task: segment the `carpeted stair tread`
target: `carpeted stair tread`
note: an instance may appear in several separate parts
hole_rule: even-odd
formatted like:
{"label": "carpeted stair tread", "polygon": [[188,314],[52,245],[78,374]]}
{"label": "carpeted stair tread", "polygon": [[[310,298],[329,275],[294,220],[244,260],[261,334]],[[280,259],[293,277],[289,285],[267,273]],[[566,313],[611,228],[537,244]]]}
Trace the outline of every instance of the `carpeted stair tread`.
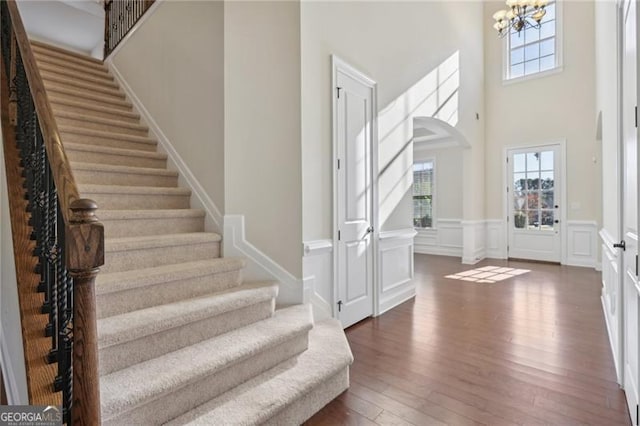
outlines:
{"label": "carpeted stair tread", "polygon": [[200,218],[205,216],[205,211],[200,209],[151,209],[149,210],[104,210],[99,212],[99,218],[101,221],[110,220],[126,220],[163,219],[196,217]]}
{"label": "carpeted stair tread", "polygon": [[[74,126],[69,126],[61,125],[59,128],[60,133],[69,133],[87,136],[93,136],[108,139],[116,139],[140,143],[156,144],[157,143],[147,136],[141,136],[117,132],[105,131],[85,128]],[[63,143],[66,147],[67,143],[65,143],[63,137]],[[89,146],[95,146],[88,144],[83,144]]]}
{"label": "carpeted stair tread", "polygon": [[154,168],[129,166],[125,166],[109,164],[90,163],[80,162],[71,162],[72,170],[95,171],[99,171],[128,174],[127,173],[142,175],[146,175],[178,177],[178,172],[173,170]]}
{"label": "carpeted stair tread", "polygon": [[316,324],[309,334],[309,348],[294,360],[287,361],[209,402],[204,404],[168,423],[167,426],[197,425],[251,425],[264,424],[280,412],[309,393],[315,388],[347,367],[353,362],[353,357],[339,321],[329,320]]}
{"label": "carpeted stair tread", "polygon": [[120,251],[137,250],[153,248],[171,247],[178,246],[188,246],[194,244],[199,244],[211,242],[221,242],[221,235],[211,232],[197,232],[195,233],[171,234],[156,236],[129,237],[121,238],[105,238],[105,253]]}
{"label": "carpeted stair tread", "polygon": [[82,151],[96,153],[125,156],[126,157],[139,157],[160,160],[167,160],[167,154],[150,151],[137,150],[111,147],[105,146],[66,142],[64,145],[66,150]]}
{"label": "carpeted stair tread", "polygon": [[104,113],[104,114],[115,117],[118,116],[125,117],[134,120],[139,120],[141,116],[130,108],[123,107],[121,108],[104,106],[89,102],[84,102],[80,100],[75,101],[67,99],[50,99],[50,103],[52,104],[54,110],[61,110],[65,107],[72,107],[80,109],[86,114],[90,114],[94,112]]}
{"label": "carpeted stair tread", "polygon": [[120,107],[126,107],[130,108],[132,105],[125,97],[115,97],[98,93],[94,93],[83,90],[70,88],[63,85],[49,85],[45,83],[46,90],[49,96],[53,98],[64,97],[76,100],[80,99],[86,101],[98,102],[99,103],[105,105]]}
{"label": "carpeted stair tread", "polygon": [[303,333],[307,333],[313,326],[311,310],[305,304],[280,311],[270,318],[201,342],[101,377],[100,384],[102,415],[104,420],[175,391],[199,380],[204,376],[209,376],[280,344]]}
{"label": "carpeted stair tread", "polygon": [[62,55],[67,58],[74,58],[94,64],[103,65],[103,61],[99,59],[80,53],[74,52],[67,49],[50,44],[41,41],[35,40],[30,40],[30,43],[33,49],[38,51],[56,53]]}
{"label": "carpeted stair tread", "polygon": [[170,329],[178,327],[226,312],[242,308],[261,301],[276,298],[278,291],[278,285],[272,282],[256,282],[242,285],[236,288],[214,294],[153,307],[123,314],[98,320],[97,324],[98,334],[98,345],[100,349],[134,340]]}
{"label": "carpeted stair tread", "polygon": [[108,95],[117,94],[120,96],[124,95],[117,84],[113,82],[103,81],[84,81],[74,77],[75,76],[62,76],[55,74],[46,72],[42,72],[41,75],[45,83],[58,84],[82,90],[88,90],[101,93],[104,93]]}
{"label": "carpeted stair tread", "polygon": [[97,124],[107,126],[111,126],[115,128],[124,128],[144,132],[148,132],[148,127],[140,124],[114,119],[110,119],[92,116],[89,116],[85,114],[59,110],[55,112],[56,118],[61,118],[74,120],[87,123],[88,124]]}
{"label": "carpeted stair tread", "polygon": [[[191,194],[191,190],[184,188],[156,187],[134,186],[112,185],[86,184],[78,184],[81,194],[118,194],[141,195],[162,195],[187,196]],[[99,207],[104,208],[104,206],[100,206]]]}
{"label": "carpeted stair tread", "polygon": [[46,73],[50,75],[54,75],[62,77],[75,78],[83,81],[97,83],[117,84],[112,75],[105,73],[98,72],[94,73],[71,70],[65,67],[45,62],[39,61],[38,66],[42,75]]}
{"label": "carpeted stair tread", "polygon": [[246,261],[242,258],[229,257],[219,258],[161,266],[152,268],[139,269],[127,271],[101,274],[96,278],[96,294],[100,295],[143,287],[153,286],[159,283],[184,280],[191,278],[243,269],[246,265]]}

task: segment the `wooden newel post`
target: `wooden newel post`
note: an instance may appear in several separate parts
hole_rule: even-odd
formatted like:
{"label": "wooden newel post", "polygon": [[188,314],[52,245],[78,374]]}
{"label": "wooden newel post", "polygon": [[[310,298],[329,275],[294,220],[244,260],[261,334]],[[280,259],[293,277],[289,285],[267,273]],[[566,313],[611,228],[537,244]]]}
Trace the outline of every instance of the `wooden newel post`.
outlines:
{"label": "wooden newel post", "polygon": [[73,372],[73,391],[72,422],[78,425],[100,425],[100,407],[98,361],[98,348],[96,316],[95,278],[104,262],[104,228],[95,215],[98,206],[93,200],[79,199],[71,203],[72,215],[66,230],[66,259],[68,271],[73,279],[74,287],[73,326],[73,352],[72,356]]}

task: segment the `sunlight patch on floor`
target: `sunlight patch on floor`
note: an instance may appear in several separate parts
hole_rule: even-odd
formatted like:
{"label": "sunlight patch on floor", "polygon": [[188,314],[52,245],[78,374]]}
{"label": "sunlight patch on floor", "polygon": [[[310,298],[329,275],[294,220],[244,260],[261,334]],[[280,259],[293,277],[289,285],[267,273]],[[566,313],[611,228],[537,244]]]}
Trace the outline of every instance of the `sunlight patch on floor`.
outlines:
{"label": "sunlight patch on floor", "polygon": [[445,276],[445,278],[481,283],[493,283],[504,280],[530,272],[530,270],[496,266],[487,266],[485,267],[465,271],[450,275]]}

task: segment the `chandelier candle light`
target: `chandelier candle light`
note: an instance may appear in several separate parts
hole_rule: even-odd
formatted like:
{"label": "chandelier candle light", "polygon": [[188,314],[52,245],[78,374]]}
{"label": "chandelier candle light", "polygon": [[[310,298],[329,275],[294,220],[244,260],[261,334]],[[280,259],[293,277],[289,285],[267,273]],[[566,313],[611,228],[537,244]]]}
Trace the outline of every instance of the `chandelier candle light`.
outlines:
{"label": "chandelier candle light", "polygon": [[506,0],[507,9],[497,11],[493,16],[496,22],[493,27],[498,31],[499,36],[503,37],[510,32],[510,29],[515,30],[518,34],[527,27],[540,28],[540,22],[546,13],[545,8],[549,0]]}

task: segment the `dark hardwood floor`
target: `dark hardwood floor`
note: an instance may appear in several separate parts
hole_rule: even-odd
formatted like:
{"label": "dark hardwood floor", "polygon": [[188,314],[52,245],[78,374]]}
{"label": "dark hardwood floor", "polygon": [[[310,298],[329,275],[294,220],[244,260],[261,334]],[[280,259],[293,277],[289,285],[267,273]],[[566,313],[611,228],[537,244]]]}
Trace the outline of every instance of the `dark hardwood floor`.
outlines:
{"label": "dark hardwood floor", "polygon": [[[415,255],[416,297],[379,317],[363,321],[345,330],[355,358],[351,371],[351,388],[307,421],[307,425],[471,425],[554,424],[630,425],[623,392],[616,382],[615,371],[600,301],[600,274],[591,269],[532,263],[486,260],[476,265],[461,265],[459,258]],[[529,273],[494,283],[477,283],[446,279],[445,275],[490,265],[529,269]]]}

